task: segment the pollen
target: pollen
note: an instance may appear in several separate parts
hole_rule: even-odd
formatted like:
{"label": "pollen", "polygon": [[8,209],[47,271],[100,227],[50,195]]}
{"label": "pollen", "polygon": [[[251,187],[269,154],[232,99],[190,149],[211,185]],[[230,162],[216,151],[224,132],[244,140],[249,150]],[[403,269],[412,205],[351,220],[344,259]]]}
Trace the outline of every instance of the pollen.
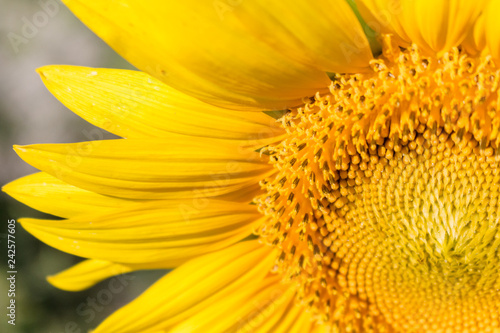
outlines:
{"label": "pollen", "polygon": [[262,241],[280,250],[276,268],[285,280],[294,282],[298,289],[298,301],[305,305],[319,321],[327,324],[336,332],[497,332],[500,325],[500,157],[500,123],[498,86],[500,71],[488,56],[472,57],[457,47],[438,58],[421,53],[415,44],[403,50],[385,38],[382,56],[371,62],[370,70],[362,74],[334,74],[328,93],[310,98],[304,106],[290,111],[278,120],[288,135],[280,143],[268,148],[275,175],[260,182],[266,193],[253,200],[267,218],[257,232]]}

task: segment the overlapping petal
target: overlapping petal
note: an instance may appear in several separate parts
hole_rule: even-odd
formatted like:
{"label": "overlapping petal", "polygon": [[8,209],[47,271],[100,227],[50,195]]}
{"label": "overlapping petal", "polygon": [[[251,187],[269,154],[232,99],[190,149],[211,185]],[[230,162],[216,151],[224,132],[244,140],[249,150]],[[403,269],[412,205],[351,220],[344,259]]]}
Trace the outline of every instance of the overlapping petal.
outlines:
{"label": "overlapping petal", "polygon": [[485,19],[486,13],[484,13],[478,17],[473,27],[468,33],[466,38],[463,43],[464,48],[469,54],[474,55],[480,54],[480,53],[485,51],[486,47]]}
{"label": "overlapping petal", "polygon": [[385,33],[392,34],[396,40],[403,44],[411,42],[405,31],[403,24],[399,18],[403,11],[402,6],[402,0],[391,1],[383,0],[355,0],[357,6],[366,23],[377,33]]}
{"label": "overlapping petal", "polygon": [[[254,311],[258,310],[252,301],[257,294],[270,288],[267,298],[281,296],[286,289],[278,284],[278,277],[265,278],[274,263],[275,257],[271,249],[260,244],[256,241],[248,241],[233,246],[224,250],[209,254],[186,263],[167,275],[152,286],[141,296],[128,305],[122,308],[107,319],[96,329],[95,333],[129,332],[180,331],[200,332],[229,331],[241,318],[240,308],[250,308]],[[192,321],[193,316],[198,316],[197,321]]]}
{"label": "overlapping petal", "polygon": [[134,200],[123,199],[102,195],[73,186],[46,173],[42,172],[23,177],[12,182],[4,186],[2,190],[17,200],[35,209],[45,213],[65,218],[92,212],[97,213],[130,205],[140,201]]}
{"label": "overlapping petal", "polygon": [[485,23],[486,42],[491,54],[494,58],[499,65],[500,63],[500,21],[498,18],[498,14],[500,11],[500,0],[491,0],[485,12]]}
{"label": "overlapping petal", "polygon": [[301,0],[291,3],[280,1],[276,1],[254,0],[256,1],[241,1],[238,7],[232,12],[245,26],[251,33],[258,36],[262,40],[295,60],[318,68],[323,71],[341,73],[346,73],[364,71],[372,57],[369,43],[356,16],[346,1],[318,0],[312,5],[310,1]]}
{"label": "overlapping petal", "polygon": [[244,147],[245,142],[239,142],[235,140],[223,140],[203,139],[182,135],[172,136],[170,140],[142,140],[136,139],[95,141],[72,144],[46,144],[16,147],[18,154],[28,163],[70,184],[96,193],[123,198],[142,199],[173,199],[198,197],[203,198],[234,194],[240,191],[245,192],[249,187],[254,188],[263,177],[270,172],[270,167],[258,153]]}
{"label": "overlapping petal", "polygon": [[[323,68],[339,69],[344,65],[347,70],[361,66],[371,55],[366,40],[354,15],[343,1],[319,1],[313,7],[305,0],[297,1],[285,11],[278,12],[274,4],[247,3],[243,1],[157,1],[145,3],[137,0],[90,1],[66,0],[66,4],[80,19],[124,57],[140,69],[149,73],[179,90],[209,103],[233,109],[250,109],[254,110],[281,109],[300,105],[304,97],[313,95],[329,84]],[[353,45],[352,35],[358,36],[356,50],[347,58],[333,52],[343,45]],[[275,23],[280,24],[270,34],[265,28]],[[346,21],[351,21],[349,27],[341,25]],[[281,16],[280,22],[275,20]]]}
{"label": "overlapping petal", "polygon": [[127,208],[99,214],[87,214],[60,221],[36,219],[21,219],[20,222],[26,230],[42,241],[58,249],[81,257],[104,260],[124,264],[162,263],[156,267],[174,267],[198,255],[220,249],[235,243],[251,234],[262,217],[252,205],[207,199],[203,204],[194,202],[178,201],[157,201],[146,204],[138,204]]}
{"label": "overlapping petal", "polygon": [[275,277],[269,276],[261,281],[254,281],[254,283],[248,283],[248,289],[243,292],[237,292],[219,300],[214,304],[201,309],[190,317],[167,331],[172,333],[191,332],[201,332],[216,333],[220,332],[257,333],[324,333],[331,332],[328,327],[318,324],[311,320],[311,315],[304,306],[297,301],[294,286],[290,284],[282,283]]}
{"label": "overlapping petal", "polygon": [[108,261],[102,260],[89,259],[81,262],[55,275],[47,277],[48,281],[57,288],[69,291],[79,291],[88,288],[101,281],[112,276],[124,274],[138,269],[149,268],[147,264],[119,264]]}
{"label": "overlapping petal", "polygon": [[421,0],[417,1],[409,0],[386,1],[382,0],[358,0],[358,6],[366,21],[375,31],[395,34],[407,43],[415,43],[422,49],[428,52],[439,53],[445,52],[458,45],[464,40],[488,2],[488,0],[469,1],[465,0]]}
{"label": "overlapping petal", "polygon": [[54,95],[60,101],[77,114],[91,123],[119,136],[129,138],[168,138],[170,133],[176,133],[199,137],[246,140],[259,140],[278,136],[283,132],[275,123],[274,119],[262,113],[256,112],[233,112],[210,105],[179,92],[156,79],[142,72],[126,70],[104,69],[70,66],[46,66],[38,70],[46,86]]}

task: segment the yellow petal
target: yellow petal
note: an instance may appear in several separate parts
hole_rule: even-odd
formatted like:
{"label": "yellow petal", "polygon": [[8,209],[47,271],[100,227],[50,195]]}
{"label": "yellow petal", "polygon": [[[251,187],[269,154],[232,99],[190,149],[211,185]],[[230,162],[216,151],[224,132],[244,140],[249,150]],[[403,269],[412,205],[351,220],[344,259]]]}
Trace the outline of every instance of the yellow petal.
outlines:
{"label": "yellow petal", "polygon": [[437,53],[445,52],[459,45],[466,37],[484,8],[488,0],[471,1],[467,0],[398,0],[394,1],[374,0],[360,0],[360,10],[374,30],[378,31],[395,33],[400,38],[409,43],[415,43],[422,49],[428,52]]}
{"label": "yellow petal", "polygon": [[485,11],[485,26],[486,42],[491,54],[497,63],[500,64],[500,21],[498,18],[498,14],[500,11],[500,0],[491,0],[488,7]]}
{"label": "yellow petal", "polygon": [[262,113],[256,112],[233,112],[207,104],[177,91],[145,73],[136,71],[92,68],[71,66],[47,66],[38,70],[46,86],[56,98],[77,114],[91,123],[119,136],[130,138],[165,138],[170,133],[175,133],[202,137],[232,139],[264,139],[282,134],[274,119]]}
{"label": "yellow petal", "polygon": [[234,109],[262,110],[267,109],[284,109],[301,104],[304,97],[313,95],[327,86],[329,81],[325,73],[313,67],[294,61],[285,53],[281,53],[257,36],[253,35],[233,13],[244,8],[221,1],[157,1],[146,3],[136,0],[89,1],[73,0],[64,0],[68,7],[89,27],[119,53],[138,68],[156,77],[178,90],[212,104]]}
{"label": "yellow petal", "polygon": [[68,184],[46,173],[41,172],[20,178],[4,186],[2,190],[17,200],[37,210],[53,215],[61,217],[69,217],[91,212],[98,213],[106,211],[114,208],[125,207],[139,201],[133,200],[121,199],[97,194]]}
{"label": "yellow petal", "polygon": [[410,39],[406,34],[405,30],[400,19],[400,15],[402,15],[403,9],[401,0],[390,1],[384,0],[360,0],[356,2],[359,11],[368,25],[377,33],[394,34],[394,38],[402,44],[410,42]]}
{"label": "yellow petal", "polygon": [[[419,1],[405,0],[404,5],[403,22],[405,22],[405,28],[409,37],[418,44],[421,43],[426,43],[430,49],[436,52],[447,51],[453,47],[458,46],[464,39],[475,23],[482,10],[483,10],[487,0],[479,0],[475,1],[465,0],[443,0],[437,1],[433,0]],[[409,18],[415,18],[415,24],[410,23]]]}
{"label": "yellow petal", "polygon": [[296,300],[292,298],[292,302],[289,303],[284,313],[280,315],[277,311],[274,312],[272,317],[268,319],[260,326],[253,330],[249,326],[247,330],[245,326],[241,331],[243,332],[264,333],[301,333],[305,332],[312,333],[327,333],[332,331],[325,325],[315,324],[311,313],[308,313],[307,308],[298,304]]}
{"label": "yellow petal", "polygon": [[270,166],[255,152],[242,148],[235,140],[224,140],[204,139],[180,135],[174,140],[138,140],[134,139],[95,141],[72,144],[45,144],[15,147],[17,153],[28,163],[72,185],[101,194],[124,198],[143,199],[167,199],[217,196],[234,193],[256,184],[270,172]]}
{"label": "yellow petal", "polygon": [[[47,277],[47,279],[51,284],[60,289],[68,291],[80,291],[90,287],[103,280],[112,276],[124,274],[132,271],[138,269],[136,265],[131,264],[127,265],[119,264],[107,261],[88,259],[90,260],[85,260],[55,275]],[[112,284],[110,281],[110,287]],[[142,268],[143,265],[139,266]]]}
{"label": "yellow petal", "polygon": [[280,276],[273,276],[261,281],[255,280],[247,283],[244,288],[219,300],[211,305],[199,310],[191,316],[169,330],[172,333],[192,332],[203,333],[234,332],[242,331],[242,326],[251,321],[257,312],[262,311],[268,314],[275,311],[278,304],[289,301],[293,296],[293,289],[286,285],[280,284]]}
{"label": "yellow petal", "polygon": [[20,219],[20,222],[26,230],[42,241],[62,251],[83,257],[111,261],[118,263],[141,263],[164,262],[164,267],[174,267],[185,261],[201,254],[223,248],[245,238],[252,233],[261,216],[253,205],[207,199],[203,206],[197,206],[194,202],[174,201],[157,201],[145,204],[137,204],[128,208],[100,214],[87,214],[63,220]]}
{"label": "yellow petal", "polygon": [[307,332],[311,333],[330,332],[328,327],[320,325],[314,323],[312,314],[308,312],[306,308],[297,302],[294,286],[280,283],[271,275],[260,281],[256,280],[246,285],[244,290],[221,297],[210,305],[199,309],[191,316],[167,331],[172,333],[191,332],[208,333],[229,332],[278,333],[302,333]]}
{"label": "yellow petal", "polygon": [[212,308],[214,312],[219,310],[220,317],[231,316],[232,310],[237,310],[236,306],[229,312],[220,311],[218,304],[229,298],[245,295],[247,298],[263,284],[277,281],[273,279],[265,279],[275,260],[275,254],[267,247],[259,244],[256,240],[240,243],[223,250],[203,256],[188,262],[167,275],[152,286],[138,298],[109,317],[96,329],[93,333],[130,332],[150,332],[168,330],[199,313],[206,308]]}
{"label": "yellow petal", "polygon": [[[293,306],[296,301],[293,293],[290,292],[285,295],[289,297],[275,297],[282,295],[277,295],[270,301],[258,305],[260,311],[240,320],[239,332],[265,333],[286,332],[288,331],[282,328],[289,329],[295,322],[293,319],[300,316],[300,310],[305,310],[300,308],[300,306]],[[273,306],[275,309],[269,309],[269,305]],[[291,324],[290,326],[287,322],[289,317]]]}
{"label": "yellow petal", "polygon": [[486,45],[485,22],[485,13],[478,17],[474,26],[468,33],[466,38],[463,43],[464,48],[469,54],[474,55],[478,54],[485,50]]}
{"label": "yellow petal", "polygon": [[293,5],[285,1],[276,1],[256,0],[254,1],[242,1],[232,13],[240,20],[250,32],[288,56],[302,63],[311,65],[323,71],[342,73],[363,71],[367,66],[372,57],[369,43],[356,16],[346,1],[316,0],[313,5],[309,0],[294,0]]}
{"label": "yellow petal", "polygon": [[[261,325],[249,325],[245,323],[246,325],[242,327],[242,332],[269,333],[281,333],[302,332],[311,332],[309,328],[311,325],[311,318],[307,318],[304,308],[297,304],[293,304],[295,300],[292,298],[291,302],[279,302],[277,311],[271,312],[270,318],[266,318]],[[252,326],[256,327],[252,330]]]}

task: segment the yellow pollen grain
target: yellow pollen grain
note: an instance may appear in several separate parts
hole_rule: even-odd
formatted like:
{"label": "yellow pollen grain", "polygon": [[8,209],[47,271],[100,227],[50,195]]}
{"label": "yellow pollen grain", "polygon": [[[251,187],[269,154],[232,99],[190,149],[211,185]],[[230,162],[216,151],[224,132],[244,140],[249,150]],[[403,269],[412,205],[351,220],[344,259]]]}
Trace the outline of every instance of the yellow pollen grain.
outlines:
{"label": "yellow pollen grain", "polygon": [[500,73],[489,57],[471,57],[456,47],[438,59],[421,55],[416,45],[402,50],[386,38],[382,57],[371,62],[371,73],[334,76],[329,94],[312,98],[303,107],[291,110],[279,120],[289,136],[270,150],[276,175],[261,183],[267,193],[253,200],[268,218],[257,232],[263,241],[282,250],[276,262],[284,279],[295,281],[299,287],[299,300],[313,311],[318,321],[329,324],[334,332],[464,332],[493,332],[500,327],[500,244],[499,219],[500,160],[499,156],[500,128],[498,85]]}

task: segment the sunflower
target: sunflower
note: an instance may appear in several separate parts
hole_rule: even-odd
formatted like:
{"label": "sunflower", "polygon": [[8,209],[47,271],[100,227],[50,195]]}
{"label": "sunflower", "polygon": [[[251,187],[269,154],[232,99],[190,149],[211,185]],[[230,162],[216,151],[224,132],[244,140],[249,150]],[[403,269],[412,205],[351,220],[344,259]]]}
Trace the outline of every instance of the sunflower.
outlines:
{"label": "sunflower", "polygon": [[21,158],[42,171],[5,185],[5,192],[35,209],[65,218],[61,220],[22,219],[23,228],[45,243],[86,260],[48,279],[53,285],[66,290],[81,290],[114,275],[136,270],[175,268],[136,299],[106,319],[95,332],[500,332],[500,117],[498,87],[500,80],[500,0],[455,1],[435,0],[324,0],[312,1],[217,0],[211,1],[65,0],[66,5],[97,34],[141,71],[49,66],[38,70],[46,86],[59,100],[82,118],[124,139],[14,147]]}

